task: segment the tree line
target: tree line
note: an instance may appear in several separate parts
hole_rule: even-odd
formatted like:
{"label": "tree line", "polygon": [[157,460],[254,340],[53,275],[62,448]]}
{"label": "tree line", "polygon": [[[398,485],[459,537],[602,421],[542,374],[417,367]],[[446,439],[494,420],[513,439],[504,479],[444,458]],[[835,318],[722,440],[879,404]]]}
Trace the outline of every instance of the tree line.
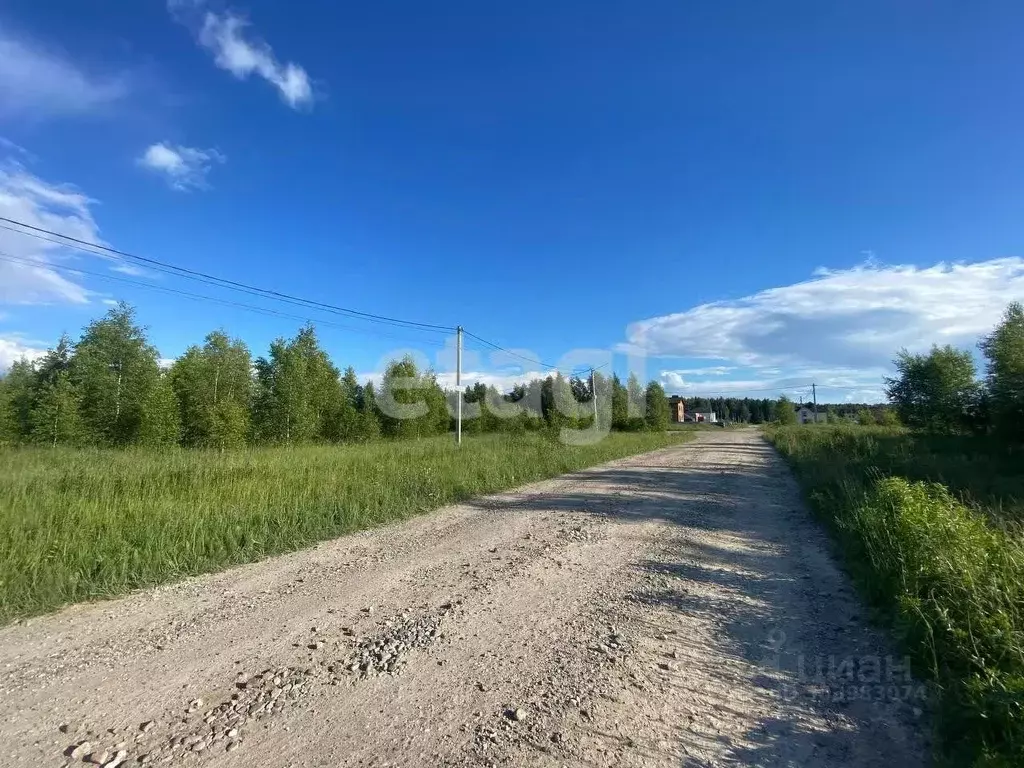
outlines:
{"label": "tree line", "polygon": [[894,361],[896,376],[886,379],[886,395],[905,425],[937,434],[982,434],[998,436],[1017,443],[1024,442],[1024,305],[1014,301],[1006,309],[999,324],[979,344],[985,363],[985,376],[978,379],[974,358],[970,350],[934,345],[928,353],[912,354],[902,349]]}
{"label": "tree line", "polygon": [[[306,325],[292,339],[275,339],[265,356],[254,358],[245,343],[218,330],[209,334],[202,345],[191,346],[165,370],[130,306],[122,304],[88,325],[76,344],[66,335],[39,360],[18,360],[0,381],[0,444],[34,444],[90,447],[169,446],[226,449],[255,445],[355,442],[383,438],[415,438],[451,432],[458,393],[444,390],[432,371],[421,371],[410,357],[389,363],[378,385],[360,382],[352,366],[341,371],[321,347],[313,325]],[[670,418],[664,388],[655,382],[643,386],[634,375],[626,382],[594,374],[593,380],[557,374],[518,385],[506,394],[479,383],[466,387],[463,396],[464,429],[467,433],[600,428],[623,430],[666,429]],[[594,396],[600,406],[593,415]]]}
{"label": "tree line", "polygon": [[[699,397],[681,397],[686,413],[699,413],[714,412],[717,418],[732,423],[762,424],[769,423],[793,423],[797,422],[795,402],[785,396],[777,399],[724,397],[713,398]],[[822,419],[830,423],[892,424],[899,422],[892,410],[880,404],[846,403],[837,404],[819,403],[817,409]]]}

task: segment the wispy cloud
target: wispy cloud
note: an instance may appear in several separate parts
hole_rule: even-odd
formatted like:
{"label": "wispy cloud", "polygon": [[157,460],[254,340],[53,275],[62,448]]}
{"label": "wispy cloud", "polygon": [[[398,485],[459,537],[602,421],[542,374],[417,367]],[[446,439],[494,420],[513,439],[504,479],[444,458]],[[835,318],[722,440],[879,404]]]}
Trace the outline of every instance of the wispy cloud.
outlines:
{"label": "wispy cloud", "polygon": [[136,265],[126,262],[122,262],[111,266],[111,271],[130,276],[149,276],[153,274]]}
{"label": "wispy cloud", "polygon": [[881,378],[899,347],[920,350],[938,342],[970,347],[997,322],[1007,302],[1024,298],[1024,259],[1012,257],[969,263],[928,266],[884,265],[873,260],[849,270],[818,270],[814,279],[763,291],[738,300],[707,303],[679,313],[646,319],[629,325],[622,350],[651,356],[711,360],[746,370],[743,380],[694,381],[698,368],[665,369],[661,373],[662,382],[684,391],[757,389],[794,383],[831,382],[836,393],[871,392],[880,397]]}
{"label": "wispy cloud", "polygon": [[225,157],[215,149],[200,149],[160,142],[150,146],[137,161],[140,166],[161,174],[172,188],[181,191],[208,188],[207,176],[214,163],[224,163]]}
{"label": "wispy cloud", "polygon": [[0,115],[34,118],[92,113],[124,98],[129,93],[129,79],[123,74],[109,75],[89,73],[70,61],[61,53],[45,49],[36,42],[18,37],[11,30],[0,27]]}
{"label": "wispy cloud", "polygon": [[203,0],[169,0],[168,9],[176,20],[193,29],[199,44],[213,55],[215,64],[242,81],[253,75],[263,79],[274,87],[285,102],[294,109],[311,106],[314,100],[313,88],[306,70],[294,62],[283,63],[278,60],[270,45],[254,32],[248,20],[232,11],[220,13],[202,10]]}
{"label": "wispy cloud", "polygon": [[[86,304],[95,295],[81,283],[80,276],[58,267],[71,268],[83,255],[79,250],[66,248],[50,240],[33,236],[17,226],[4,224],[0,231],[0,304]],[[16,160],[0,160],[0,216],[96,245],[106,245],[91,211],[96,202],[74,186],[50,182],[35,175]],[[115,257],[96,254],[112,269],[125,268],[124,262]]]}
{"label": "wispy cloud", "polygon": [[705,367],[683,368],[678,368],[671,370],[661,372],[661,377],[664,379],[668,378],[679,386],[683,385],[684,380],[688,380],[692,377],[716,377],[728,375],[736,370],[736,366],[703,366]]}

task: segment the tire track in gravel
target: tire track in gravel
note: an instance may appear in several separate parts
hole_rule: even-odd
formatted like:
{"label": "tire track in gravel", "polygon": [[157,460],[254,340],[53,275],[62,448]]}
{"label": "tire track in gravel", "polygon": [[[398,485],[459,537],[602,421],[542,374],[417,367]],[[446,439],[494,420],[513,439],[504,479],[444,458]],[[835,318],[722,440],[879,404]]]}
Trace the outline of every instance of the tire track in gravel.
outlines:
{"label": "tire track in gravel", "polygon": [[[312,766],[639,765],[919,766],[927,764],[926,711],[919,686],[905,680],[887,640],[864,624],[859,606],[782,462],[754,430],[702,434],[698,441],[597,467],[259,563],[98,604],[84,605],[0,630],[0,744],[12,764],[51,765],[128,764]],[[886,670],[897,672],[900,688],[884,680]]]}

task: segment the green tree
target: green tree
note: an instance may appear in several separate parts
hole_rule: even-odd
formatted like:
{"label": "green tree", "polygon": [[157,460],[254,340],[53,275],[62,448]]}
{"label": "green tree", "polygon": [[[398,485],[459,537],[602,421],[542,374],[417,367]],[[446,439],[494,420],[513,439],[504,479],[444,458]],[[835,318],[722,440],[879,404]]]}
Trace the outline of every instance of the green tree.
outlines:
{"label": "green tree", "polygon": [[879,425],[890,427],[896,427],[900,426],[900,421],[896,412],[890,408],[881,408],[877,414],[877,421]]}
{"label": "green tree", "polygon": [[250,352],[242,341],[229,339],[221,330],[208,334],[202,347],[192,346],[173,364],[171,371],[171,382],[180,406],[183,445],[224,449],[242,447],[250,431],[250,414],[253,396],[252,365]]}
{"label": "green tree", "polygon": [[564,377],[559,371],[553,377],[549,377],[551,405],[546,415],[547,422],[556,432],[562,428],[577,428],[584,410],[575,396],[572,380]]}
{"label": "green tree", "polygon": [[980,346],[987,361],[987,409],[995,432],[1015,441],[1024,441],[1024,306],[1019,302],[1013,302],[1007,308],[1002,319],[993,332],[982,340]]}
{"label": "green tree", "polygon": [[380,414],[376,402],[376,391],[372,382],[368,382],[360,389],[358,400],[358,407],[360,418],[360,429],[357,439],[366,440],[373,440],[379,438],[381,434]]}
{"label": "green tree", "polygon": [[0,377],[0,446],[10,445],[16,442],[19,437],[18,423],[12,401],[12,396],[5,377]]}
{"label": "green tree", "polygon": [[878,423],[873,413],[868,408],[862,408],[857,413],[857,423],[861,426],[873,426]]}
{"label": "green tree", "polygon": [[941,434],[962,433],[973,425],[972,413],[978,404],[979,388],[975,378],[975,366],[970,352],[947,345],[943,347],[933,346],[929,354],[912,354],[902,349],[894,362],[897,374],[895,378],[886,378],[886,394],[904,424],[914,428]]}
{"label": "green tree", "polygon": [[56,346],[48,351],[45,355],[36,362],[35,369],[37,385],[40,389],[45,386],[55,384],[61,374],[69,372],[73,353],[73,345],[69,336],[65,333],[60,338]]}
{"label": "green tree", "polygon": [[67,370],[54,371],[43,384],[30,414],[31,430],[31,438],[33,442],[53,446],[64,445],[73,446],[81,444],[84,434],[80,411],[80,399]]}
{"label": "green tree", "polygon": [[333,407],[329,413],[325,433],[325,437],[329,440],[338,442],[356,440],[360,438],[360,418],[358,406],[360,387],[354,370],[350,365],[341,377],[339,396],[334,398]]}
{"label": "green tree", "polygon": [[783,425],[792,425],[798,422],[795,406],[793,402],[783,394],[778,400],[775,406],[774,413],[774,421]]}
{"label": "green tree", "polygon": [[645,399],[646,409],[645,420],[647,428],[652,431],[663,431],[668,429],[670,417],[669,403],[663,387],[657,382],[649,382],[645,392]]}
{"label": "green tree", "polygon": [[137,439],[138,444],[150,447],[170,447],[178,444],[181,437],[180,405],[173,388],[170,375],[162,374],[150,389],[142,410]]}
{"label": "green tree", "polygon": [[627,383],[627,400],[628,428],[632,431],[640,431],[646,428],[646,395],[644,387],[635,372],[631,373]]}
{"label": "green tree", "polygon": [[629,394],[627,389],[616,374],[612,376],[612,428],[616,430],[626,430],[629,424],[628,401]]}
{"label": "green tree", "polygon": [[745,398],[739,405],[737,420],[743,423],[749,423],[752,417],[751,410]]}
{"label": "green tree", "polygon": [[450,421],[447,398],[432,372],[420,373],[413,359],[408,356],[401,360],[391,362],[386,368],[377,397],[377,405],[381,415],[381,430],[386,437],[405,438],[422,437],[447,432]]}
{"label": "green tree", "polygon": [[152,391],[160,379],[157,350],[147,342],[143,329],[136,324],[134,310],[123,302],[86,328],[71,359],[69,368],[72,382],[80,394],[83,419],[91,442],[107,445],[127,445],[139,442],[144,412]]}
{"label": "green tree", "polygon": [[36,396],[37,381],[35,368],[30,361],[23,359],[13,363],[3,380],[4,386],[4,414],[1,420],[4,424],[4,428],[13,443],[29,437],[32,427],[31,412]]}
{"label": "green tree", "polygon": [[269,357],[256,360],[257,388],[255,411],[256,432],[260,441],[292,443],[330,438],[331,420],[335,417],[342,394],[339,372],[321,348],[312,325],[307,325],[291,340],[278,339],[271,344]]}

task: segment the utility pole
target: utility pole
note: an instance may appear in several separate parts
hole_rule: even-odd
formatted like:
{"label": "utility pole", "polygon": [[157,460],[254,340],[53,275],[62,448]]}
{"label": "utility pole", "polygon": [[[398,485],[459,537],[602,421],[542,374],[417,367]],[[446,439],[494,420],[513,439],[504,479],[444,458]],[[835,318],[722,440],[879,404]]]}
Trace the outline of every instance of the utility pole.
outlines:
{"label": "utility pole", "polygon": [[816,384],[812,383],[813,406],[814,422],[816,425],[818,422],[818,416],[816,396]]}
{"label": "utility pole", "polygon": [[596,381],[594,368],[591,368],[591,382],[592,398],[594,422],[594,426],[597,426],[598,413],[597,402]]}
{"label": "utility pole", "polygon": [[457,445],[461,445],[462,439],[462,409],[463,393],[461,387],[462,352],[463,336],[463,329],[461,325],[457,327],[456,368],[457,410],[456,418],[457,424],[456,434],[457,438]]}

